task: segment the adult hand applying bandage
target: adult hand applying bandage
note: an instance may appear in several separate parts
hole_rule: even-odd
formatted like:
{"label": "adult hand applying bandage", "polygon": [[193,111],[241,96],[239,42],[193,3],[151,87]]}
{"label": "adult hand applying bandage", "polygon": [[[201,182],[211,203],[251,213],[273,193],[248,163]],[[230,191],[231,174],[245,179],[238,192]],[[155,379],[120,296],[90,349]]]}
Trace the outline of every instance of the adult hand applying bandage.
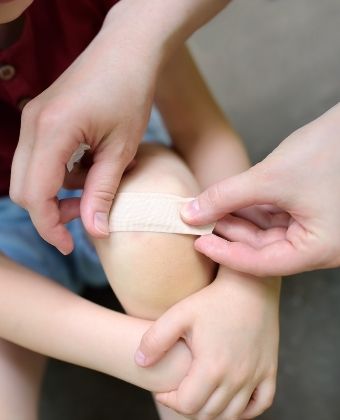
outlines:
{"label": "adult hand applying bandage", "polygon": [[[169,1],[149,0],[139,1],[125,0],[116,4],[109,13],[99,34],[71,66],[46,90],[27,105],[23,112],[19,144],[13,161],[10,193],[12,200],[29,210],[33,222],[41,236],[66,255],[73,250],[73,240],[63,224],[80,215],[87,231],[96,238],[108,236],[108,215],[123,172],[133,158],[146,126],[151,108],[158,73],[172,52],[196,30],[228,4],[230,0],[173,0]],[[57,200],[57,193],[64,183],[66,164],[81,143],[85,143],[91,148],[93,163],[87,174],[73,175],[67,185],[74,188],[85,187],[80,201],[76,199]]]}
{"label": "adult hand applying bandage", "polygon": [[320,117],[295,132],[286,139],[264,160],[245,172],[216,184],[206,190],[182,210],[182,216],[185,221],[193,225],[206,224],[218,220],[214,234],[200,237],[195,244],[196,249],[217,262],[236,270],[260,276],[275,275],[286,275],[314,269],[340,266],[340,190],[339,186],[340,170],[340,103]]}

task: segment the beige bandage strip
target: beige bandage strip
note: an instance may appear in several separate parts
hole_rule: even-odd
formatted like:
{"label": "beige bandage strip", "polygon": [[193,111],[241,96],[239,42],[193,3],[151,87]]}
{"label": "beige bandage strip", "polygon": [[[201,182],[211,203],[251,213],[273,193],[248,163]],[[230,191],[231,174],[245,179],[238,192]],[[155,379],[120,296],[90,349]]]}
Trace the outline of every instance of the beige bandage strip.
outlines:
{"label": "beige bandage strip", "polygon": [[118,193],[114,200],[109,219],[109,228],[110,232],[128,231],[142,232],[154,232],[173,233],[193,235],[203,235],[211,233],[214,228],[213,224],[202,226],[191,226],[182,221],[180,214],[180,210],[184,204],[192,200],[194,198],[185,198],[170,194],[152,193]]}

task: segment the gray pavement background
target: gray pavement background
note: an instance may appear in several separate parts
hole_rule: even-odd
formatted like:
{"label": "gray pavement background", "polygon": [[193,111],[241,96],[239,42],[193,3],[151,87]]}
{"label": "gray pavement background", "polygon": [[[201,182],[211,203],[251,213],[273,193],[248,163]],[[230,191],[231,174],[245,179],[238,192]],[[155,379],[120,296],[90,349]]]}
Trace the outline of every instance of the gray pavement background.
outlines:
{"label": "gray pavement background", "polygon": [[[194,36],[190,42],[193,51],[211,87],[226,113],[244,138],[254,162],[263,158],[289,133],[316,117],[340,100],[340,0],[236,0],[209,25]],[[340,419],[340,293],[339,270],[329,270],[285,278],[282,294],[280,364],[277,396],[272,409],[262,416],[262,420],[336,420]],[[148,394],[121,382],[93,372],[58,362],[52,362],[45,380],[41,408],[41,420],[108,420],[143,419],[152,420],[157,418]],[[104,301],[110,299],[108,294],[96,292],[96,298]]]}

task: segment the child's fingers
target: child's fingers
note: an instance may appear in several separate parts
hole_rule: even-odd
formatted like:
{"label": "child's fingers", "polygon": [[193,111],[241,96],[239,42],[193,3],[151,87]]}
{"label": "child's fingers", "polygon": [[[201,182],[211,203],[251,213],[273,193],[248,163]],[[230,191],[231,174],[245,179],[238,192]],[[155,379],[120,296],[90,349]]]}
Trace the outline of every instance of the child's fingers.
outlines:
{"label": "child's fingers", "polygon": [[135,355],[135,360],[138,365],[146,367],[152,365],[162,358],[167,351],[183,336],[190,323],[190,319],[180,310],[179,305],[175,305],[159,318],[142,337],[140,345]]}
{"label": "child's fingers", "polygon": [[228,405],[233,396],[232,391],[234,390],[230,389],[228,390],[227,386],[224,383],[223,386],[219,386],[212,394],[209,399],[201,410],[200,415],[204,418],[218,419],[218,417]]}
{"label": "child's fingers", "polygon": [[234,270],[255,275],[261,277],[279,276],[292,274],[303,270],[310,257],[310,256],[296,249],[292,243],[287,240],[280,240],[258,249],[244,243],[236,242],[230,242],[214,235],[207,235],[199,237],[195,242],[195,248],[219,264],[226,266]]}
{"label": "child's fingers", "polygon": [[275,394],[276,386],[276,381],[272,378],[268,378],[259,385],[255,391],[252,398],[242,414],[241,412],[240,419],[252,419],[263,413],[267,409],[272,405]]}
{"label": "child's fingers", "polygon": [[166,406],[186,416],[195,416],[199,412],[216,388],[218,381],[214,375],[208,375],[209,369],[208,364],[212,364],[210,360],[207,364],[202,359],[198,360],[197,359],[192,362],[191,367],[187,375],[179,386],[177,390],[167,393],[157,394],[156,400]]}
{"label": "child's fingers", "polygon": [[215,417],[210,417],[217,420],[234,419],[239,419],[241,415],[244,411],[248,404],[251,398],[253,391],[254,387],[252,385],[251,387],[243,388],[238,392],[236,394],[232,395],[230,401],[226,400],[226,401],[221,400],[219,408]]}

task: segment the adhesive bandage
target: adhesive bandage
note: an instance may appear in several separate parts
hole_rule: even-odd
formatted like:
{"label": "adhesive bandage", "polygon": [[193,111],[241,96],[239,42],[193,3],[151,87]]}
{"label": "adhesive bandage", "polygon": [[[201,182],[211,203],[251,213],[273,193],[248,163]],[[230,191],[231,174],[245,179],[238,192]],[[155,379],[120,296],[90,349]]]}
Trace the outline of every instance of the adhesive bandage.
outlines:
{"label": "adhesive bandage", "polygon": [[150,193],[118,193],[115,197],[109,219],[109,228],[110,232],[134,231],[137,232],[154,232],[173,233],[193,235],[203,235],[211,233],[214,228],[213,224],[202,226],[191,226],[182,221],[180,214],[180,209],[185,203],[189,202],[194,198],[185,198],[170,194]]}

